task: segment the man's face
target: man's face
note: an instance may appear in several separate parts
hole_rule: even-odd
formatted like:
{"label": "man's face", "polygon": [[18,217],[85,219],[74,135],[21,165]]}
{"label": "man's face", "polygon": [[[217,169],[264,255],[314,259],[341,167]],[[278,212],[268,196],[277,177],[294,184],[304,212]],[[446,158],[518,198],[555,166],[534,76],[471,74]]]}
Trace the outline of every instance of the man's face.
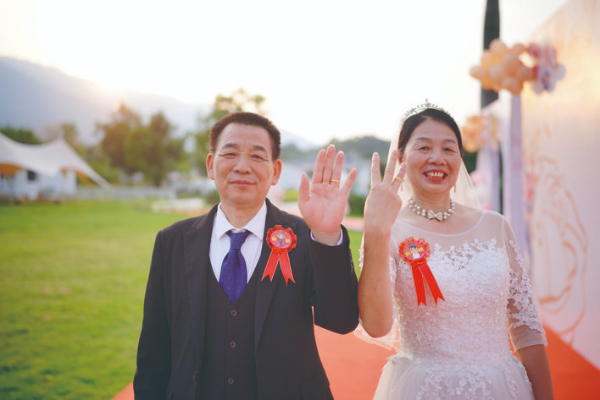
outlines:
{"label": "man's face", "polygon": [[277,184],[281,171],[282,165],[281,160],[272,160],[272,141],[267,131],[263,127],[231,123],[225,127],[218,139],[215,154],[209,154],[207,158],[207,170],[209,178],[214,180],[223,206],[232,207],[239,210],[260,208],[265,200],[271,186]]}

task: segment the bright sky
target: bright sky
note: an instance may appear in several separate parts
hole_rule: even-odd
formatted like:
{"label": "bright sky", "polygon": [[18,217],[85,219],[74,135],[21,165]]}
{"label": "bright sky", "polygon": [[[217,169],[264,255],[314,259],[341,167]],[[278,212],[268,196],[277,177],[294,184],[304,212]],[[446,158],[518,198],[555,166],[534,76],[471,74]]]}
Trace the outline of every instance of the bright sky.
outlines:
{"label": "bright sky", "polygon": [[[320,144],[333,137],[346,138],[370,133],[387,140],[398,130],[400,119],[405,110],[427,99],[451,111],[460,125],[479,108],[479,85],[467,72],[480,61],[485,0],[340,1],[312,0],[289,2],[278,0],[231,1],[69,0],[0,0],[0,54],[59,68],[70,75],[94,80],[110,88],[124,87],[170,95],[184,101],[211,104],[217,93],[227,94],[239,87],[266,97],[271,119],[279,127]],[[526,41],[530,34],[564,4],[567,0],[500,0],[501,38],[509,45]]]}

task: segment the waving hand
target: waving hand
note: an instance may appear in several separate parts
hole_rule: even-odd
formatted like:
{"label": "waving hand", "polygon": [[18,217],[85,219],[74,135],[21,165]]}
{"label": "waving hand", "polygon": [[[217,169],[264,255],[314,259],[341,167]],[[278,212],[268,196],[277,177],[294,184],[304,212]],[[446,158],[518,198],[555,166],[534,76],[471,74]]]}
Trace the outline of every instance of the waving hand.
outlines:
{"label": "waving hand", "polygon": [[406,164],[402,163],[397,176],[394,176],[395,168],[398,161],[398,150],[394,150],[391,155],[385,170],[384,176],[382,181],[380,170],[380,158],[378,153],[374,153],[372,158],[371,173],[371,188],[365,204],[364,220],[365,224],[364,228],[365,232],[372,230],[386,232],[390,229],[402,205],[402,200],[398,194],[398,190],[403,179],[406,173]]}
{"label": "waving hand", "polygon": [[344,156],[343,152],[338,152],[336,157],[334,145],[330,145],[327,149],[319,152],[316,160],[311,184],[306,175],[302,175],[299,191],[299,209],[305,221],[311,230],[315,239],[322,243],[331,245],[339,243],[340,233],[340,228],[345,212],[349,192],[356,177],[356,169],[352,169],[343,185],[341,185],[341,179]]}

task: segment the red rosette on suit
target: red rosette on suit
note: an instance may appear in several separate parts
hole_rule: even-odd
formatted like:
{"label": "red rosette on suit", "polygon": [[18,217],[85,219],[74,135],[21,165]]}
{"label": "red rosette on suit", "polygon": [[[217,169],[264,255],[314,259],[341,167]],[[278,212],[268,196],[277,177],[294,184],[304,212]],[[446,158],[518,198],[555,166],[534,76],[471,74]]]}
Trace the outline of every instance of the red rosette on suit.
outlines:
{"label": "red rosette on suit", "polygon": [[293,276],[289,257],[287,253],[296,247],[297,239],[291,228],[283,229],[281,225],[277,225],[273,228],[269,229],[267,236],[267,242],[271,250],[271,252],[262,279],[263,281],[268,275],[272,282],[277,266],[279,262],[287,287],[288,279],[295,283]]}

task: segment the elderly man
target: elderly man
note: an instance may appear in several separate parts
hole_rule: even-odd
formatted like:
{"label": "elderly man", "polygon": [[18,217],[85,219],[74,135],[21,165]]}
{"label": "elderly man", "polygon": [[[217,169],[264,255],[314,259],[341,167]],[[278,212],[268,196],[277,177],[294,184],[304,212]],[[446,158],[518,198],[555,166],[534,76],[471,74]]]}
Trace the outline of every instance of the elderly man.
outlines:
{"label": "elderly man", "polygon": [[278,182],[282,168],[279,131],[268,119],[252,113],[241,112],[227,115],[214,125],[210,134],[211,151],[206,160],[209,177],[214,180],[221,202],[204,215],[180,221],[160,231],[156,237],[145,298],[143,323],[139,343],[134,387],[136,399],[230,399],[257,400],[332,399],[329,383],[316,348],[313,322],[329,330],[343,334],[354,330],[358,322],[357,285],[346,231],[341,224],[349,192],[357,172],[352,170],[344,184],[340,185],[344,155],[331,146],[318,154],[311,183],[303,174],[299,192],[299,206],[303,219],[281,211],[266,199],[270,187]]}

